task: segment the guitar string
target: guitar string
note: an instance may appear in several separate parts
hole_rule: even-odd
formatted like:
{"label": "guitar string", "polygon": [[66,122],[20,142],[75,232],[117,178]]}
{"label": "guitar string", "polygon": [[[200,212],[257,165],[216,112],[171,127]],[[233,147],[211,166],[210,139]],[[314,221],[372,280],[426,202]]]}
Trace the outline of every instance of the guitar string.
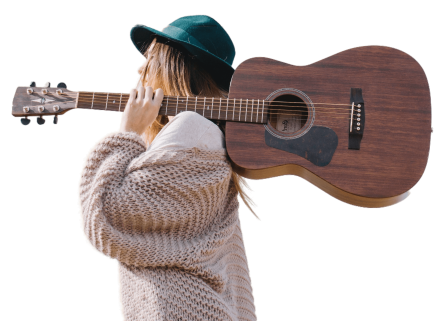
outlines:
{"label": "guitar string", "polygon": [[[191,108],[188,110],[211,110],[212,106],[214,110],[219,110],[219,107],[212,105],[207,105],[208,108],[203,107],[203,104],[195,106],[195,100],[193,104],[188,104],[181,102],[177,104],[170,105],[168,104],[167,108],[170,109],[178,108],[186,110],[186,106]],[[251,113],[251,109],[256,110],[262,110],[262,105],[254,104],[249,105],[245,104],[240,105],[232,103],[231,105],[228,105],[228,111],[235,109],[236,111],[242,109],[242,111],[247,108]],[[269,107],[271,111],[275,111],[279,113],[281,111],[288,111],[295,107],[302,107],[300,106],[292,106],[280,105],[274,104],[276,105],[264,106],[264,110]],[[341,111],[351,111],[351,108],[327,107],[314,107],[315,109],[336,110],[332,113],[338,113]],[[79,99],[77,103],[85,103],[92,104],[92,100]],[[118,108],[116,105],[119,103],[107,102],[107,106]],[[106,104],[106,101],[101,101],[95,99],[93,104]],[[220,109],[222,113],[227,110],[226,105],[223,103]],[[121,104],[123,111],[127,104],[126,100],[126,105],[122,102]],[[284,107],[289,109],[280,109],[276,107]],[[163,105],[159,108],[166,108],[166,105]],[[358,110],[358,107],[355,107],[354,110]]]}
{"label": "guitar string", "polygon": [[[249,111],[245,112],[245,110],[240,111],[237,107],[234,111],[235,117],[239,118],[239,113],[243,117],[250,115],[249,118],[256,117],[256,116],[263,117],[258,114],[265,115],[278,115],[293,116],[302,115],[299,113],[284,113],[280,112],[264,111],[264,113],[258,112],[252,111],[254,112]],[[330,112],[319,111],[315,114],[319,115],[322,114],[328,115],[327,114],[335,115],[330,117],[333,118],[339,116],[345,116],[351,114],[344,112]],[[206,109],[202,108],[197,108],[196,110],[203,114],[204,112],[208,116],[212,116],[212,114],[219,113],[218,109]],[[77,108],[83,109],[106,110],[102,108],[79,107]],[[174,113],[175,107],[168,107],[168,112],[167,116],[170,112]],[[165,115],[166,110],[163,110],[163,108],[160,108],[159,115]],[[121,112],[116,107],[112,107],[115,109],[106,109],[112,111],[116,111]],[[228,113],[232,115],[233,113],[233,109],[228,108]],[[220,110],[221,115],[222,114],[226,113],[226,109],[225,111]],[[186,110],[180,111],[178,113],[185,111]],[[354,114],[355,118],[358,117]],[[122,113],[125,110],[121,110]]]}
{"label": "guitar string", "polygon": [[[164,105],[160,106],[160,110],[167,108],[171,110],[180,109],[179,111],[186,111],[203,110],[203,109],[211,111],[212,110],[218,112],[220,108],[221,113],[225,113],[228,109],[228,112],[232,111],[244,113],[255,113],[259,110],[260,113],[262,110],[262,106],[245,106],[235,105],[223,106],[219,107],[208,105],[205,108],[202,103],[202,106],[199,106],[180,104],[172,104],[175,106],[168,106]],[[351,109],[334,108],[316,107],[315,106],[316,112],[321,113],[345,114],[349,114],[351,111]],[[279,111],[289,112],[293,112],[297,113],[308,112],[308,110],[295,110],[291,108],[285,109],[273,108],[276,107],[282,107],[280,106],[275,106],[272,108],[272,106],[264,106],[264,113],[270,111],[270,113],[275,112],[278,114],[282,113]],[[78,101],[81,103],[89,103],[84,107],[77,106],[78,108],[87,109],[101,109],[106,110],[106,104],[99,102],[96,105],[86,101]],[[116,102],[113,106],[111,103],[107,105],[107,109],[112,111],[111,107],[112,108],[117,110],[124,109],[127,105],[116,106]],[[356,113],[359,111],[355,108],[354,112]],[[101,103],[101,107],[97,105]]]}
{"label": "guitar string", "polygon": [[[228,112],[233,113],[251,115],[257,114],[260,112],[251,112],[251,109],[258,109],[258,105],[256,100],[252,99],[252,106],[248,106],[251,101],[246,99],[223,98],[224,102],[223,110],[227,111],[225,100],[232,103],[232,105],[228,105]],[[109,103],[113,103],[113,100],[117,101],[119,96],[122,105],[125,101],[126,106],[129,94],[103,93],[92,92],[91,94],[95,99],[91,100],[83,96],[79,97],[78,102],[85,103],[103,103],[105,108]],[[271,110],[263,111],[267,114],[272,115],[288,115],[295,116],[298,114],[299,110],[294,113],[290,114],[278,112],[279,111],[290,111],[290,109],[279,109],[276,107],[287,107],[291,108],[295,107],[308,106],[308,104],[304,102],[268,101],[262,101],[268,103],[267,108],[271,108]],[[314,106],[313,108],[325,109],[332,110],[337,109],[347,111],[351,111],[351,108],[345,108]],[[218,112],[219,107],[215,107],[215,111],[209,109],[209,104],[207,110],[203,107],[197,107],[195,104],[194,108],[195,110],[211,112]],[[344,104],[316,103],[312,104],[324,105],[353,107],[352,105]],[[71,92],[69,93],[64,93],[61,95],[72,98],[78,98],[78,92]],[[336,112],[316,111],[320,114],[350,114],[345,112]],[[205,103],[205,100],[213,97],[198,97],[196,104]],[[187,108],[188,104],[176,103],[176,108]],[[165,96],[165,98],[174,98],[173,103],[177,101],[177,96]],[[192,103],[195,102],[194,96],[187,96],[192,98],[189,105],[192,107]],[[279,103],[292,104],[290,105],[279,105]],[[178,96],[179,99],[182,98],[186,100],[186,97]],[[174,109],[174,107],[168,107],[168,109]],[[246,111],[244,111],[244,101]],[[83,95],[90,94],[85,92]],[[82,109],[88,109],[86,106]],[[122,97],[124,94],[124,102]],[[234,100],[236,100],[236,104],[234,104]],[[114,107],[112,108],[116,108],[116,102]],[[242,103],[242,107],[238,103]],[[222,112],[222,105],[221,108],[220,112]],[[96,107],[91,109],[97,109]],[[160,109],[164,107],[163,105]],[[219,103],[220,105],[220,98]]]}
{"label": "guitar string", "polygon": [[[178,103],[174,101],[171,106],[162,105],[160,108],[178,108],[187,110],[189,106],[191,111],[194,107],[194,110],[200,110],[205,109],[209,111],[210,107],[216,110],[233,110],[241,110],[241,112],[244,112],[244,107],[248,111],[253,111],[261,109],[263,106],[256,104],[246,104],[248,103],[237,104],[232,103],[232,104],[227,106],[219,104],[221,107],[215,106],[212,104],[206,105],[206,108],[198,102],[193,104],[187,104],[182,102]],[[93,100],[95,101],[80,99],[78,99],[78,102],[87,104],[93,108],[95,103],[98,104],[102,104],[104,109],[110,105],[110,108],[116,108],[120,109],[121,106],[127,106],[123,104],[117,106],[118,103],[111,101]],[[265,111],[265,109],[272,111],[295,111],[291,109],[297,106],[272,105],[268,105],[263,107]],[[325,109],[325,111],[316,111],[322,112],[335,111],[335,113],[351,112],[351,108],[328,107],[318,106],[314,106],[313,109]],[[288,109],[281,109],[276,107],[288,107]],[[297,113],[305,110],[295,110]],[[87,109],[90,107],[78,107],[81,108]],[[354,110],[356,113],[358,108]],[[301,105],[296,108],[302,107]],[[95,109],[101,109],[96,107]]]}
{"label": "guitar string", "polygon": [[[248,115],[255,115],[260,113],[266,115],[266,114],[275,115],[303,115],[299,111],[294,113],[275,112],[271,110],[264,110],[264,112],[259,111],[250,111],[240,110],[237,107],[234,111],[235,114],[239,115],[239,114],[243,115],[247,114]],[[77,108],[84,109],[104,110],[115,111],[124,111],[124,109],[120,110],[116,107],[108,108],[109,109],[90,107],[79,107]],[[214,113],[218,113],[219,111],[218,109],[213,109],[213,110],[201,107],[203,108],[197,108],[194,110],[189,110],[190,111],[199,111],[203,113],[204,110],[208,114]],[[340,112],[320,111],[315,112],[318,114],[347,115],[349,115],[349,112]],[[174,107],[168,107],[169,112],[173,112],[177,109]],[[227,113],[226,109],[220,111],[220,114]],[[228,113],[233,113],[233,109],[228,108]],[[187,110],[178,110],[178,113],[183,112]],[[162,108],[164,107],[160,108],[160,112],[166,111]],[[290,112],[289,110],[285,110],[286,112]],[[180,106],[177,107],[180,108]]]}
{"label": "guitar string", "polygon": [[[308,111],[297,110],[289,109],[279,109],[265,108],[262,112],[262,108],[259,108],[259,112],[256,108],[249,107],[246,112],[246,108],[242,107],[242,111],[238,105],[234,109],[229,105],[228,113],[233,112],[246,114],[266,113],[268,112],[272,114],[282,114],[285,112],[297,114],[307,113]],[[167,107],[171,111],[178,110],[178,112],[191,111],[208,111],[219,112],[219,108],[204,108],[203,106],[195,108],[195,107],[189,108],[191,107],[185,108],[187,107],[179,105],[172,107]],[[91,104],[87,106],[79,106],[76,108],[85,109],[89,109],[119,111],[124,111],[125,107],[119,108],[119,106],[107,106],[107,110],[104,105],[99,106],[95,105],[92,108]],[[338,111],[334,111],[330,109],[319,109],[314,112],[325,114],[350,114],[350,110]],[[219,113],[227,113],[227,109],[225,108],[221,108]],[[160,110],[166,109],[167,106],[161,106]],[[355,115],[357,112],[355,110]]]}
{"label": "guitar string", "polygon": [[[94,92],[94,101],[98,98],[103,98],[106,100],[112,99],[112,95],[114,95],[117,101],[121,94],[112,93],[106,94],[108,93],[98,93]],[[297,105],[297,104],[302,105],[308,105],[308,103],[302,102],[278,101],[274,101],[260,100],[260,102],[264,101],[266,103],[272,104],[281,103]],[[351,104],[319,103],[312,102],[314,103],[312,104],[327,105],[351,107]],[[85,97],[85,95],[91,95],[93,99],[93,93],[81,93],[80,98],[84,99],[89,100],[90,97]],[[236,102],[240,102],[241,100],[240,98],[222,98],[222,102],[227,100],[231,101],[236,99]],[[77,97],[78,95],[77,93],[67,94],[69,93],[63,93],[62,96]],[[213,97],[198,97],[198,101],[208,100]],[[177,96],[168,96],[164,96],[164,98],[169,97],[169,99],[173,99],[173,101],[177,101]],[[124,97],[130,94],[123,94],[122,101],[127,101],[130,97]],[[195,101],[195,96],[187,96],[190,101]],[[178,98],[186,100],[186,97],[178,96]],[[246,102],[248,99],[242,99],[242,103]],[[216,99],[220,99],[220,97],[214,97]],[[254,99],[249,99],[248,98],[249,102]],[[257,102],[257,98],[253,101]],[[59,96],[51,96],[58,97]]]}

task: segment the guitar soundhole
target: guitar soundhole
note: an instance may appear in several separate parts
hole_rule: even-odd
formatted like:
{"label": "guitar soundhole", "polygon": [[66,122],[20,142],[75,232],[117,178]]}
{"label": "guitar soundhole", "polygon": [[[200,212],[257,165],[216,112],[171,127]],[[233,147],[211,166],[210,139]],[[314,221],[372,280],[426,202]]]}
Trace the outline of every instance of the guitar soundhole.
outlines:
{"label": "guitar soundhole", "polygon": [[267,127],[276,134],[285,138],[290,137],[290,138],[299,136],[302,133],[310,126],[309,117],[309,109],[307,103],[299,96],[292,94],[283,94],[270,98],[274,98],[269,105],[269,115]]}

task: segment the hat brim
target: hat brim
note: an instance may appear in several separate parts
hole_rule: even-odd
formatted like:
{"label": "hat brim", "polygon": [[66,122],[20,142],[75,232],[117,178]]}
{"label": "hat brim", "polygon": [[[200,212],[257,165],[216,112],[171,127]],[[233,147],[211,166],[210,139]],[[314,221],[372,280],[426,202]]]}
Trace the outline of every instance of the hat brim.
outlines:
{"label": "hat brim", "polygon": [[228,92],[229,90],[231,79],[234,73],[234,69],[225,61],[211,53],[195,45],[185,41],[177,39],[167,34],[143,25],[137,25],[132,28],[130,36],[132,41],[135,46],[143,55],[152,41],[153,37],[161,37],[166,40],[175,42],[175,43],[180,45],[188,52],[199,61],[202,65],[210,74],[220,88]]}

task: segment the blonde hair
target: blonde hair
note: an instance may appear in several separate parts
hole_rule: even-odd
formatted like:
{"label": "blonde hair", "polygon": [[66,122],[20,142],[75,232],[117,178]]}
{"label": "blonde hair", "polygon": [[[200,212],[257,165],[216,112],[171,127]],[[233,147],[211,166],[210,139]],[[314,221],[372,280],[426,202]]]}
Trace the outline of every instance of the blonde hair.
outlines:
{"label": "blonde hair", "polygon": [[[146,62],[139,70],[141,83],[145,86],[149,86],[163,89],[164,94],[172,96],[201,96],[221,98],[228,98],[228,92],[219,88],[208,72],[176,43],[170,42],[169,45],[154,38],[148,47],[145,52]],[[248,196],[242,187],[249,188],[244,178],[232,170],[232,180],[241,198],[245,204],[255,216],[259,219],[252,209],[253,202]],[[143,136],[148,146],[160,131],[169,121],[168,117],[163,115],[159,115],[151,126],[146,129]],[[221,129],[225,134],[224,125],[220,124]]]}

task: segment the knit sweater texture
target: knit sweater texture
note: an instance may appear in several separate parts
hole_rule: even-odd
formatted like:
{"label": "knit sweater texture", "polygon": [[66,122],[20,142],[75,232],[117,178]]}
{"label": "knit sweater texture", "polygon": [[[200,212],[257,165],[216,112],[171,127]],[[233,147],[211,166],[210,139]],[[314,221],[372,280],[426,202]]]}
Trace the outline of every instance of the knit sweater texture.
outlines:
{"label": "knit sweater texture", "polygon": [[256,320],[251,284],[238,213],[237,192],[231,178],[231,168],[225,149],[213,150],[194,148],[146,151],[145,144],[141,137],[133,132],[111,134],[97,144],[89,156],[82,174],[80,192],[84,230],[92,245],[106,255],[119,261],[121,290],[124,318],[128,321],[201,320]]}

